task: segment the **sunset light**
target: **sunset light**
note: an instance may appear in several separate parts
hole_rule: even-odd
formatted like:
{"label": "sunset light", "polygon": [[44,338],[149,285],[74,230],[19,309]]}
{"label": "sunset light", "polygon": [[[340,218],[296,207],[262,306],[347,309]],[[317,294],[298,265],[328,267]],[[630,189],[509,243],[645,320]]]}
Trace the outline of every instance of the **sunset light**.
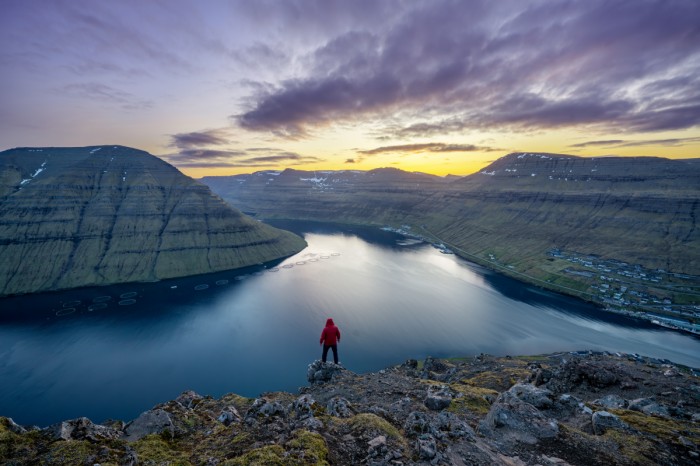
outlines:
{"label": "sunset light", "polygon": [[265,1],[70,2],[4,1],[0,32],[3,100],[0,130],[1,149],[31,146],[83,146],[116,143],[149,151],[194,177],[252,172],[263,169],[369,169],[386,166],[443,175],[472,173],[512,151],[536,151],[590,156],[643,155],[682,158],[697,157],[700,146],[700,5],[693,1],[608,2],[540,1]]}

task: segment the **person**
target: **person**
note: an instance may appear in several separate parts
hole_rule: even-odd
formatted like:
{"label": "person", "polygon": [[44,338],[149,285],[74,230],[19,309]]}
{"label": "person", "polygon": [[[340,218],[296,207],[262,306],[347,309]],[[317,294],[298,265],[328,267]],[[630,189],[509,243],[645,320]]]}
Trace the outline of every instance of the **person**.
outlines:
{"label": "person", "polygon": [[323,345],[322,362],[326,363],[328,348],[332,349],[334,361],[335,364],[338,364],[337,344],[340,340],[340,332],[338,328],[334,323],[333,318],[328,318],[325,326],[321,334],[320,343]]}

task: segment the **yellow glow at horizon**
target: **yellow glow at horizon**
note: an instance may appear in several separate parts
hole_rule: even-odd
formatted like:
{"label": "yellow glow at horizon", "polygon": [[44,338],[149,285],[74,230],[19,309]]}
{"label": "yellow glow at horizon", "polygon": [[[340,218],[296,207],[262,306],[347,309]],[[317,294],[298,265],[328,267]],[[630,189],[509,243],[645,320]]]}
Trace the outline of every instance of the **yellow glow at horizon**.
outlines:
{"label": "yellow glow at horizon", "polygon": [[[464,176],[477,172],[499,158],[511,152],[543,152],[565,154],[587,157],[602,156],[655,156],[676,159],[700,157],[700,129],[659,133],[639,134],[595,134],[574,129],[551,130],[532,133],[511,133],[486,132],[466,134],[459,136],[420,138],[401,140],[378,140],[355,128],[331,128],[298,140],[279,139],[273,140],[250,140],[231,150],[249,147],[271,147],[281,152],[293,152],[305,157],[317,157],[319,161],[300,164],[286,163],[262,167],[258,166],[201,168],[179,168],[183,173],[194,178],[250,173],[262,170],[281,170],[288,168],[303,170],[369,170],[382,167],[393,167],[408,171],[416,171],[443,176],[449,174]],[[492,151],[482,150],[466,152],[431,152],[427,151],[405,152],[384,152],[372,155],[363,154],[359,151],[381,147],[423,143],[470,144],[480,147],[491,147]],[[585,142],[613,140],[636,141],[673,139],[698,138],[698,142],[682,145],[622,146],[624,145],[573,147]],[[356,163],[345,163],[349,159],[353,159]]]}

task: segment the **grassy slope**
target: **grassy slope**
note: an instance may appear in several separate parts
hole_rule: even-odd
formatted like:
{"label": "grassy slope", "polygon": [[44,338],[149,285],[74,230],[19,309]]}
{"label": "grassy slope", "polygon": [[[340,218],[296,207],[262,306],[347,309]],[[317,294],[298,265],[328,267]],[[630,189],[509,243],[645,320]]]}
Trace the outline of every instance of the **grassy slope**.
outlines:
{"label": "grassy slope", "polygon": [[[414,231],[431,239],[449,244],[458,254],[526,281],[590,299],[591,279],[562,273],[571,263],[548,256],[549,249],[559,248],[585,255],[595,255],[605,260],[617,260],[649,268],[700,276],[700,231],[695,227],[700,211],[700,163],[654,158],[611,158],[601,159],[539,154],[527,156],[512,154],[496,161],[482,172],[449,183],[432,178],[416,179],[415,174],[371,180],[359,177],[346,184],[331,185],[333,189],[322,189],[298,180],[311,175],[296,171],[277,178],[253,175],[218,181],[211,185],[227,200],[263,218],[288,218],[374,225],[410,225]],[[664,290],[652,290],[658,296],[665,296]],[[681,299],[698,300],[691,295]]]}

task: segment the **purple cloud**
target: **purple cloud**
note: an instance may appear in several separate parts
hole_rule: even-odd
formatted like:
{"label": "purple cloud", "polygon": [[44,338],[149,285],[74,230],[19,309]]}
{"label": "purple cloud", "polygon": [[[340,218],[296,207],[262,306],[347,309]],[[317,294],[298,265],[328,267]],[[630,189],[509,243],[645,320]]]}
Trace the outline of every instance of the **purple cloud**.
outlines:
{"label": "purple cloud", "polygon": [[[383,122],[385,115],[400,115],[405,123],[385,126],[386,135],[422,135],[488,128],[528,131],[556,127],[603,127],[626,131],[646,132],[690,128],[700,125],[700,92],[696,76],[700,76],[700,3],[692,1],[611,2],[600,0],[581,2],[466,2],[434,0],[410,3],[394,13],[397,19],[388,21],[386,29],[345,29],[310,55],[307,75],[280,83],[273,89],[262,90],[254,99],[250,109],[236,118],[243,128],[297,138],[307,136],[313,129],[337,122],[376,119]],[[302,12],[305,3],[293,3]]]}
{"label": "purple cloud", "polygon": [[186,133],[180,133],[171,135],[171,146],[177,147],[183,149],[205,146],[215,146],[228,144],[229,142],[226,138],[226,131],[222,129],[213,129],[215,130],[197,131]]}
{"label": "purple cloud", "polygon": [[486,151],[498,150],[488,147],[482,147],[469,144],[449,144],[434,142],[432,143],[410,144],[401,145],[383,146],[368,150],[361,150],[357,152],[366,155],[373,155],[381,153],[400,153],[423,152],[463,152]]}
{"label": "purple cloud", "polygon": [[283,165],[298,165],[323,161],[323,159],[311,156],[305,156],[292,152],[279,152],[265,156],[257,155],[251,155],[261,152],[254,149],[240,150],[186,149],[174,154],[160,156],[179,168],[219,168],[242,167],[273,167]]}
{"label": "purple cloud", "polygon": [[594,146],[613,147],[625,147],[648,146],[682,146],[690,144],[694,144],[700,142],[700,137],[691,137],[687,138],[672,138],[634,141],[624,140],[608,140],[588,141],[571,145],[568,147],[582,148]]}

